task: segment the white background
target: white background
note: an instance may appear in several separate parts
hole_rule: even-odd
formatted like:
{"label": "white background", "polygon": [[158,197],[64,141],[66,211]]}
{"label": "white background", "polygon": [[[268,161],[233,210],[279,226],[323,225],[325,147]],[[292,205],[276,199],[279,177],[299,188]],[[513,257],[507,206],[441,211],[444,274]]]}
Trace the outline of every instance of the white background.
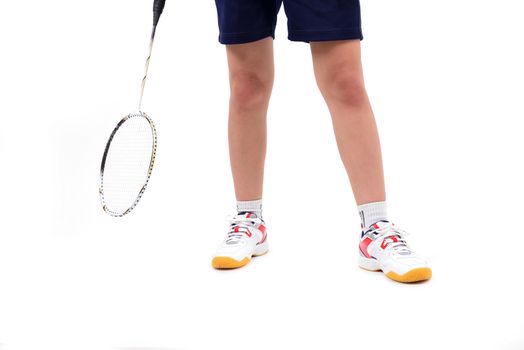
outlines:
{"label": "white background", "polygon": [[288,42],[285,15],[281,9],[275,42],[276,80],[269,115],[269,133],[263,215],[268,225],[271,252],[242,269],[224,272],[212,270],[209,259],[228,228],[225,216],[234,212],[235,204],[227,148],[228,77],[224,48],[219,43],[214,1],[168,1],[158,30],[143,109],[155,119],[159,135],[159,152],[149,189],[134,213],[120,220],[108,216],[101,211],[97,190],[100,158],[109,133],[120,118],[135,110],[151,22],[151,1],[100,0],[1,1],[0,8],[0,166],[0,349],[106,350],[257,349],[524,349],[523,300],[522,156],[524,59],[522,9],[517,1],[454,0],[428,1],[402,0],[362,1],[364,37],[363,56],[367,87],[376,113],[383,147],[391,219],[411,233],[411,244],[431,261],[435,277],[427,283],[406,286],[357,268],[359,220],[346,175],[338,156],[328,111],[315,85],[308,44]]}

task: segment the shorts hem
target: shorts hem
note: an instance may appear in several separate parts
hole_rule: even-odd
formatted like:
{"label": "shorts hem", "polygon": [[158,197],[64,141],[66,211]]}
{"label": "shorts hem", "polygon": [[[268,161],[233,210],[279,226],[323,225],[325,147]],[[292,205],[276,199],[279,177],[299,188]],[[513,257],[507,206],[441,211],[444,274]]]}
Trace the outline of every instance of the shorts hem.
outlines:
{"label": "shorts hem", "polygon": [[346,29],[324,30],[307,30],[289,31],[288,35],[288,39],[291,41],[305,42],[308,43],[312,41],[322,41],[341,40],[345,40],[356,39],[363,40],[363,36],[361,28],[356,28],[352,29]]}
{"label": "shorts hem", "polygon": [[247,43],[259,40],[270,36],[274,39],[275,38],[274,31],[270,30],[264,30],[266,31],[254,32],[228,33],[219,33],[219,42],[226,45],[233,44],[238,44]]}

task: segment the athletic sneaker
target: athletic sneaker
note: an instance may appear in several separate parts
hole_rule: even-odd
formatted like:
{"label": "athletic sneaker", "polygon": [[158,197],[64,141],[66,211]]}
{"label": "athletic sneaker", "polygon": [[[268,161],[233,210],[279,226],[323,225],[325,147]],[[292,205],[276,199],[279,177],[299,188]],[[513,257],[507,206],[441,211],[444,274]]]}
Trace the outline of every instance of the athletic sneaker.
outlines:
{"label": "athletic sneaker", "polygon": [[228,269],[241,267],[249,263],[253,256],[259,256],[265,254],[268,250],[268,246],[265,223],[262,219],[257,217],[253,212],[239,212],[238,214],[229,219],[230,223],[230,229],[224,241],[219,246],[212,261],[212,267],[219,269]]}
{"label": "athletic sneaker", "polygon": [[417,256],[407,244],[405,238],[406,232],[397,228],[391,223],[387,221],[379,221],[369,227],[367,231],[362,233],[360,244],[360,258],[359,265],[364,269],[374,271],[382,270],[388,277],[396,281],[407,283],[427,280],[431,278],[432,272],[426,261]]}

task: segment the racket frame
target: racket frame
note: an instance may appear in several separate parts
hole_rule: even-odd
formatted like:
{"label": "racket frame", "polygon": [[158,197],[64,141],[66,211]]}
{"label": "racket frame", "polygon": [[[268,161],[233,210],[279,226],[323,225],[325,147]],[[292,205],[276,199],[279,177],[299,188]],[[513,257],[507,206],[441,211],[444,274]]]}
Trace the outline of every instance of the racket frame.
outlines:
{"label": "racket frame", "polygon": [[[140,111],[140,112],[127,115],[122,119],[120,121],[112,132],[109,138],[104,151],[100,171],[100,184],[99,191],[102,207],[106,213],[114,217],[121,217],[131,212],[136,207],[147,187],[153,168],[156,157],[157,145],[157,135],[155,126],[151,118],[145,113]],[[151,128],[152,136],[152,149],[149,167],[148,166],[147,175],[144,184],[139,191],[135,200],[129,208],[123,212],[115,212],[109,209],[105,200],[104,189],[104,175],[106,162],[112,141],[114,137],[122,125],[131,118],[136,118],[139,117],[143,117],[148,122]]]}

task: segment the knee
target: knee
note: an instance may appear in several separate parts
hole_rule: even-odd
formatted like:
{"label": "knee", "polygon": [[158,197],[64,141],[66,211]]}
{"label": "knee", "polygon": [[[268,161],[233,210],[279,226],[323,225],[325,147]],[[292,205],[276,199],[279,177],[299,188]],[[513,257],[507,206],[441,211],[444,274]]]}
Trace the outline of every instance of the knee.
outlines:
{"label": "knee", "polygon": [[272,86],[273,79],[260,73],[246,71],[230,73],[230,98],[232,105],[236,108],[244,110],[250,110],[262,107],[269,102]]}
{"label": "knee", "polygon": [[335,70],[328,75],[327,79],[324,80],[320,87],[323,91],[323,93],[326,97],[344,104],[353,106],[357,106],[361,105],[367,101],[367,95],[362,75],[360,71],[342,70]]}

